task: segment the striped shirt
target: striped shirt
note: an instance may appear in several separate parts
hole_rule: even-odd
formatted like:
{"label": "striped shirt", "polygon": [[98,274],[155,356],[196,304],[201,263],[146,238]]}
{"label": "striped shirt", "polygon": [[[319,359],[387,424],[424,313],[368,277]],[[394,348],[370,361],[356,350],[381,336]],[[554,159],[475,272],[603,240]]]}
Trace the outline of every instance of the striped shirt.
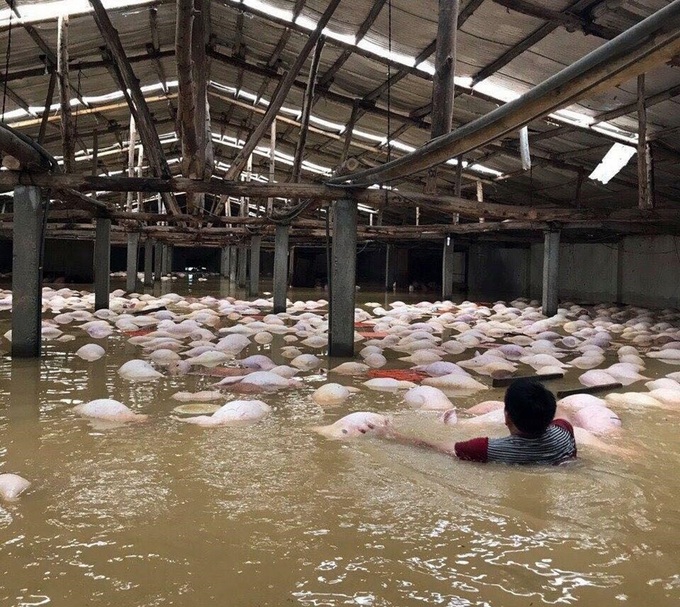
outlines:
{"label": "striped shirt", "polygon": [[455,443],[455,452],[458,458],[465,460],[481,462],[495,462],[511,464],[558,464],[568,459],[576,457],[576,446],[573,429],[569,421],[558,419],[552,422],[541,436],[535,437],[527,437],[512,435],[501,438],[490,439],[486,437]]}

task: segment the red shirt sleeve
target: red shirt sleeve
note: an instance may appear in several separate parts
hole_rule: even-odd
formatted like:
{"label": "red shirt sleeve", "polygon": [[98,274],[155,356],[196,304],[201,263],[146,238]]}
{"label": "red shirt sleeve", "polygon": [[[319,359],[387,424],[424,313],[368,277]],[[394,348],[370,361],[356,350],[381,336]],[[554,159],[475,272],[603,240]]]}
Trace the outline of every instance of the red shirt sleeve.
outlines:
{"label": "red shirt sleeve", "polygon": [[462,442],[455,443],[454,448],[456,456],[462,460],[481,462],[486,463],[488,460],[488,437],[481,437]]}
{"label": "red shirt sleeve", "polygon": [[574,432],[572,424],[568,421],[564,419],[554,419],[552,424],[562,428],[568,432],[573,438]]}

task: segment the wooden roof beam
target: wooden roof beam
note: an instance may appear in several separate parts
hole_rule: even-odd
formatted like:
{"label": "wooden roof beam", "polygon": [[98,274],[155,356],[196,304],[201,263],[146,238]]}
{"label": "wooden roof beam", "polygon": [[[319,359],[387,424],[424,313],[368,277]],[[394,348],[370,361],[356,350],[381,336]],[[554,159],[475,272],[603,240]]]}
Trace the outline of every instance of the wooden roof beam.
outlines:
{"label": "wooden roof beam", "polygon": [[[117,32],[113,26],[100,0],[89,0],[94,10],[94,18],[113,60],[120,87],[129,96],[128,100],[131,112],[135,117],[139,130],[141,139],[153,170],[159,176],[170,176],[170,169],[159,141],[152,116],[132,67],[126,57],[125,52]],[[173,214],[179,214],[180,210],[174,195],[168,194],[163,196],[167,207]]]}
{"label": "wooden roof beam", "polygon": [[315,30],[311,32],[303,48],[281,82],[281,86],[271,100],[266,113],[239,153],[226,174],[226,178],[232,180],[236,179],[246,165],[248,157],[252,154],[260,140],[269,129],[284,102],[300,71],[311,51],[321,36],[323,30],[327,25],[341,0],[331,0],[316,26]]}
{"label": "wooden roof beam", "polygon": [[449,135],[441,136],[417,150],[379,168],[361,171],[352,176],[329,180],[332,184],[350,181],[354,186],[391,181],[442,163],[452,157],[467,153],[500,138],[533,121],[566,106],[577,102],[587,94],[591,95],[618,85],[667,61],[680,52],[680,28],[676,27],[680,21],[680,0],[674,0],[671,4],[653,14],[596,50],[557,73],[518,98],[467,124]]}
{"label": "wooden roof beam", "polygon": [[[329,101],[352,108],[357,102],[366,113],[375,115],[384,118],[391,117],[391,119],[409,123],[417,127],[429,129],[429,123],[424,121],[411,118],[406,114],[393,111],[389,112],[373,103],[331,91],[322,89],[317,84],[316,91],[316,96],[321,97]],[[208,55],[218,61],[241,68],[248,72],[278,81],[283,80],[284,76],[271,69],[265,68],[218,52],[214,50],[209,50]],[[306,90],[306,83],[300,79],[296,79],[292,85],[298,90]],[[326,38],[326,44],[330,44],[332,40]]]}
{"label": "wooden roof beam", "polygon": [[[205,6],[203,0],[177,0],[176,33],[176,52],[178,83],[178,110],[177,123],[182,151],[181,159],[182,175],[195,179],[208,178],[212,173],[213,151],[207,97],[207,84],[209,77],[207,73],[206,48]],[[194,212],[203,208],[204,196],[187,195],[187,208]]]}
{"label": "wooden roof beam", "polygon": [[[582,209],[577,212],[570,208],[554,207],[534,207],[482,202],[451,196],[433,195],[400,190],[352,189],[341,192],[336,188],[320,184],[237,182],[214,179],[207,182],[182,178],[126,177],[122,176],[110,177],[72,174],[56,174],[3,171],[0,175],[0,188],[13,188],[17,185],[35,185],[48,188],[70,188],[78,191],[147,192],[183,192],[208,193],[219,196],[266,198],[274,197],[314,199],[318,205],[323,201],[337,199],[341,193],[363,203],[378,207],[391,204],[415,206],[447,213],[458,212],[464,217],[479,218],[549,220],[600,219],[618,219],[634,220],[643,219],[650,216],[636,209],[618,209],[610,212],[591,209]],[[677,210],[658,208],[654,210],[654,218],[661,220],[677,217]]]}
{"label": "wooden roof beam", "polygon": [[[270,23],[275,23],[285,28],[290,28],[305,35],[309,35],[309,30],[302,26],[277,17],[262,10],[244,4],[237,7],[225,4],[225,8],[250,14]],[[338,48],[349,50],[353,53],[367,58],[379,63],[390,66],[398,70],[405,67],[403,64],[382,56],[376,54],[349,43],[333,38],[328,38],[328,44]],[[406,68],[410,74],[415,75],[426,80],[432,80],[431,76],[426,72],[413,68]]]}
{"label": "wooden roof beam", "polygon": [[[504,53],[494,61],[483,68],[473,77],[472,82],[473,86],[478,83],[484,80],[508,64],[515,58],[536,44],[561,25],[560,21],[552,20],[543,25],[527,37]],[[569,11],[576,13],[587,9],[600,0],[578,0],[569,9]],[[514,5],[520,3],[513,0],[511,9]],[[503,2],[498,0],[493,1],[503,4]]]}
{"label": "wooden roof beam", "polygon": [[69,19],[67,15],[61,15],[58,19],[57,68],[57,74],[60,104],[61,130],[64,171],[68,173],[75,171],[75,125],[72,117],[71,104],[69,71],[68,66],[68,40]]}
{"label": "wooden roof beam", "polygon": [[[569,31],[581,31],[586,34],[595,35],[604,39],[610,39],[614,37],[619,33],[607,28],[599,26],[577,11],[583,10],[577,6],[562,12],[548,8],[543,5],[534,4],[525,0],[493,0],[494,2],[511,10],[522,14],[544,20],[559,26],[563,26]],[[590,1],[590,5],[598,3]]]}
{"label": "wooden roof beam", "polygon": [[[267,66],[274,69],[278,63],[292,32],[292,28],[287,27],[280,38],[275,49],[267,62]],[[292,20],[294,23],[303,9],[305,0],[295,0],[292,10]]]}
{"label": "wooden roof beam", "polygon": [[301,168],[304,155],[315,89],[318,69],[322,52],[324,46],[325,38],[321,36],[316,44],[310,67],[308,78],[308,82],[303,101],[300,130],[299,136],[295,150],[292,174],[292,180],[296,182],[300,182],[301,172]]}
{"label": "wooden roof beam", "polygon": [[173,121],[176,119],[176,111],[168,95],[169,91],[167,85],[167,76],[161,60],[161,51],[158,31],[157,14],[158,10],[156,6],[151,6],[149,9],[149,24],[151,32],[151,41],[146,44],[147,53],[153,62],[155,70],[167,99],[167,106],[170,117]]}
{"label": "wooden roof beam", "polygon": [[[327,71],[323,74],[319,80],[318,85],[321,88],[327,87],[331,85],[335,76],[349,58],[353,52],[353,48],[346,48]],[[387,0],[375,0],[368,14],[362,23],[357,32],[355,39],[358,42],[363,39],[379,15]]]}

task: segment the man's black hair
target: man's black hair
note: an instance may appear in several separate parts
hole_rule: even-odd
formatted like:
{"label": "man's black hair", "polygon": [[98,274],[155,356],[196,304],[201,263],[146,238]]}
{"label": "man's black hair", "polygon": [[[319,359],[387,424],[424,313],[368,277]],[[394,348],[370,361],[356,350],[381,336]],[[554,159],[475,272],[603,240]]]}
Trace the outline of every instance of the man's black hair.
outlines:
{"label": "man's black hair", "polygon": [[504,400],[506,413],[519,431],[528,435],[535,436],[542,434],[553,420],[556,410],[556,400],[554,395],[541,384],[536,381],[527,379],[518,379],[511,383],[505,394]]}

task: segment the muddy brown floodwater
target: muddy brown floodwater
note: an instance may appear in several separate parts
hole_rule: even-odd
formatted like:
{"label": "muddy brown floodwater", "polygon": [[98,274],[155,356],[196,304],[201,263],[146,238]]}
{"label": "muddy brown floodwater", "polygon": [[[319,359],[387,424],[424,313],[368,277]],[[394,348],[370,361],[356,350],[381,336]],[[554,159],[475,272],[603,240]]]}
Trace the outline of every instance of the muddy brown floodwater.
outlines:
{"label": "muddy brown floodwater", "polygon": [[[473,430],[441,426],[435,415],[409,411],[398,394],[362,391],[340,406],[322,410],[309,395],[326,381],[325,370],[305,375],[303,388],[261,396],[275,411],[260,423],[244,427],[202,428],[179,423],[171,417],[174,391],[208,389],[212,380],[199,376],[169,377],[154,382],[130,383],[115,372],[126,361],[141,354],[120,332],[96,341],[69,324],[61,329],[78,337],[70,343],[46,342],[41,360],[0,360],[0,472],[17,472],[34,484],[18,502],[0,504],[0,605],[111,606],[196,606],[353,605],[394,606],[427,605],[516,607],[561,604],[675,607],[680,603],[680,421],[677,414],[660,410],[620,410],[625,430],[619,443],[632,445],[637,455],[627,458],[582,449],[578,462],[567,466],[532,468],[475,465],[371,438],[332,442],[308,430],[309,425],[330,423],[350,411],[368,410],[391,413],[398,427],[435,438],[473,436]],[[150,416],[148,423],[103,428],[71,413],[72,405],[102,397],[115,398]],[[201,284],[172,283],[173,291],[226,295],[224,284],[214,280]],[[105,346],[107,356],[91,364],[73,356],[81,345],[94,342]],[[277,335],[271,345],[250,347],[243,355],[260,352],[275,358],[284,341]],[[498,389],[455,402],[460,407],[503,396]],[[646,374],[656,377],[679,369],[651,360]],[[292,299],[319,299],[323,292],[292,292]],[[9,312],[0,312],[0,336],[9,328]],[[362,301],[384,301],[384,294],[361,294]],[[577,384],[571,374],[550,388]]]}

